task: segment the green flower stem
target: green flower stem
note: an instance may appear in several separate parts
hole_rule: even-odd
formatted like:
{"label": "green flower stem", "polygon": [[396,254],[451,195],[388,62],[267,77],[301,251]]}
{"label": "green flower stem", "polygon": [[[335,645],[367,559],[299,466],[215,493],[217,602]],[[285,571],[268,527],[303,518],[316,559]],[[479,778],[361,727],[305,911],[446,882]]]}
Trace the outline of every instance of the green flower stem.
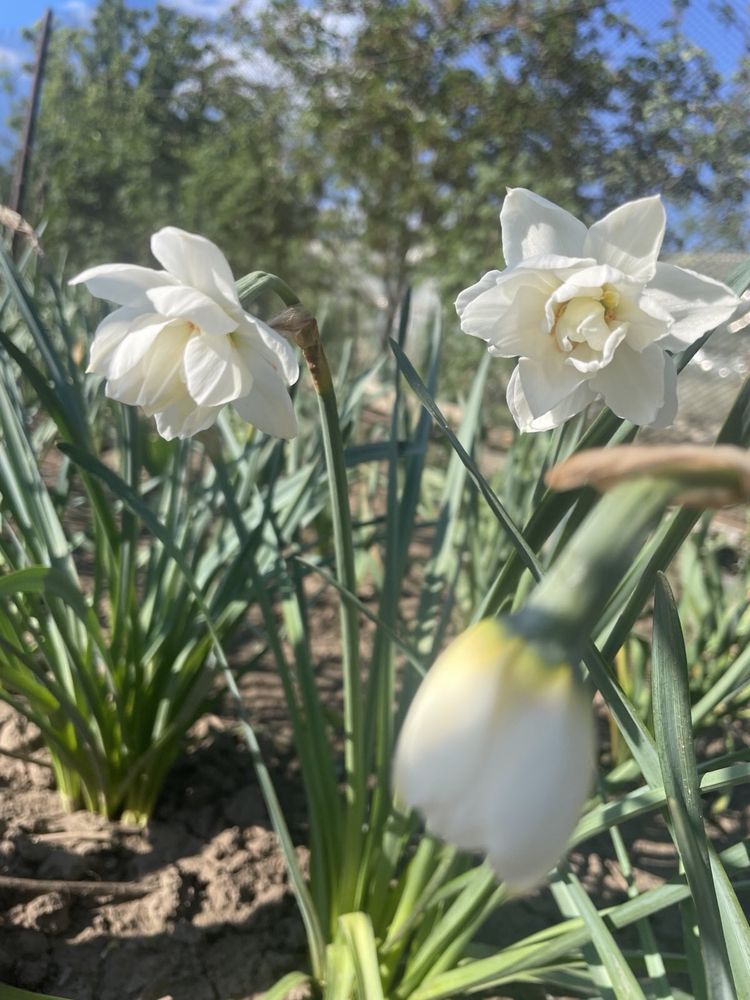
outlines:
{"label": "green flower stem", "polygon": [[517,619],[524,631],[539,635],[549,631],[571,650],[578,651],[594,629],[601,615],[649,532],[657,522],[667,504],[681,488],[673,479],[644,478],[621,484],[606,494],[596,505],[532,594]]}
{"label": "green flower stem", "polygon": [[298,305],[299,299],[289,285],[276,275],[261,271],[256,271],[244,276],[236,283],[237,293],[243,306],[249,306],[267,291],[275,292],[287,307]]}
{"label": "green flower stem", "polygon": [[[328,472],[338,581],[345,590],[356,594],[356,576],[349,495],[343,444],[333,381],[315,319],[303,309],[293,307],[274,320],[274,327],[294,339],[302,351],[316,391],[321,419],[326,464]],[[357,609],[351,602],[341,601],[340,608],[342,634],[342,667],[344,694],[344,753],[346,777],[347,820],[345,834],[342,878],[340,885],[339,912],[343,913],[354,907],[360,858],[364,840],[362,831],[365,818],[366,783],[363,735],[362,690],[359,656],[359,626]]]}

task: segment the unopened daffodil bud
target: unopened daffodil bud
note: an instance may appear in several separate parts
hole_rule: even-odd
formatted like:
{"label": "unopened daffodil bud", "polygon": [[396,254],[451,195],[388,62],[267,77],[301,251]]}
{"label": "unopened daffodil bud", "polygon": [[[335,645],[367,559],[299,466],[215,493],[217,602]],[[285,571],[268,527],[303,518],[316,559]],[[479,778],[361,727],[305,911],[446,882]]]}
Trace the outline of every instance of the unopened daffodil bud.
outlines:
{"label": "unopened daffodil bud", "polygon": [[686,444],[646,445],[630,445],[591,449],[575,453],[548,471],[544,479],[553,490],[564,491],[590,485],[603,493],[623,483],[639,479],[651,479],[672,482],[674,489],[673,502],[686,506],[699,508],[728,506],[750,500],[750,455],[746,449],[728,445],[709,446]]}
{"label": "unopened daffodil bud", "polygon": [[538,884],[561,857],[590,789],[594,759],[594,733],[590,702],[572,665],[515,631],[512,620],[485,620],[471,627],[448,646],[425,677],[411,705],[400,734],[395,763],[396,797],[423,814],[430,831],[463,849],[484,852],[500,878],[518,892]]}

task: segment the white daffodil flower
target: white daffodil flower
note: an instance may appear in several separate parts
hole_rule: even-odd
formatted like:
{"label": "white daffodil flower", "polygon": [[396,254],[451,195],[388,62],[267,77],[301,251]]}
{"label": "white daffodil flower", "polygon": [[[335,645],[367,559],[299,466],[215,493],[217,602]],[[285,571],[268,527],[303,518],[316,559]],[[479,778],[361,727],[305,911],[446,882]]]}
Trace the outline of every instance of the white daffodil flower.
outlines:
{"label": "white daffodil flower", "polygon": [[457,297],[456,306],[463,332],[488,342],[490,354],[520,358],[508,384],[507,401],[513,418],[522,431],[539,431],[556,427],[600,397],[616,414],[640,425],[669,426],[677,410],[675,365],[666,351],[681,351],[704,333],[731,318],[740,299],[723,283],[689,270],[658,262],[667,217],[659,195],[623,204],[589,228],[565,210],[526,189],[509,189],[500,214],[505,271],[491,271]]}
{"label": "white daffodil flower", "polygon": [[223,405],[231,403],[243,419],[275,437],[290,438],[297,434],[297,422],[288,387],[298,379],[299,370],[293,346],[265,323],[244,311],[237,295],[232,272],[222,252],[209,239],[169,226],[152,235],[151,249],[164,271],[128,264],[107,264],[89,268],[71,280],[71,284],[85,283],[91,294],[121,306],[99,324],[91,348],[88,371],[106,377],[106,395],[124,403],[142,407],[147,414],[155,416],[158,432],[167,439],[188,437],[212,425]]}
{"label": "white daffodil flower", "polygon": [[527,890],[542,880],[563,854],[590,788],[594,758],[594,736],[591,706],[576,675],[567,663],[547,664],[532,644],[495,620],[487,619],[468,629],[443,652],[424,679],[407,713],[397,746],[394,776],[396,798],[423,814],[430,831],[463,849],[484,852],[500,878],[517,891]]}

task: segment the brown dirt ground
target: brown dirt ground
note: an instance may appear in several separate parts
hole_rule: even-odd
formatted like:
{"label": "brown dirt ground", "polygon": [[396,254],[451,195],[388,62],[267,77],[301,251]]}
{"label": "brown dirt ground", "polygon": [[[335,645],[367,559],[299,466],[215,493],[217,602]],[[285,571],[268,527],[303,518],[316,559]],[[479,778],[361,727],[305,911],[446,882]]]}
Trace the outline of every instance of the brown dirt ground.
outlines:
{"label": "brown dirt ground", "polygon": [[[191,732],[188,749],[172,771],[154,818],[146,830],[124,827],[81,812],[63,814],[47,767],[0,755],[0,982],[79,1000],[257,1000],[283,973],[306,966],[304,934],[247,752],[228,712],[204,716]],[[304,801],[295,773],[288,765],[287,731],[276,677],[261,670],[252,680],[256,721],[274,768],[278,790],[297,843],[304,843]],[[643,891],[670,877],[677,870],[674,852],[659,816],[623,826],[633,859],[637,886]],[[549,893],[544,890],[502,908],[480,935],[499,948],[560,919]],[[626,899],[626,885],[606,836],[591,843],[589,854],[575,854],[570,861],[598,906]],[[45,759],[32,726],[0,704],[0,749]],[[750,827],[748,797],[737,794],[709,828],[720,845],[733,842]],[[71,886],[42,886],[46,891],[29,891],[7,884],[8,876],[70,883],[117,882],[143,894],[135,898],[115,894],[81,895]],[[660,945],[669,951],[681,950],[679,920],[672,910],[653,921]],[[723,737],[709,751],[724,752]],[[298,848],[303,867],[307,853]]]}
{"label": "brown dirt ground", "polygon": [[[77,1000],[241,1000],[256,998],[287,970],[304,965],[304,935],[247,753],[231,731],[231,720],[208,716],[193,729],[189,751],[172,772],[154,818],[146,830],[124,828],[83,812],[62,814],[47,768],[0,756],[0,872],[9,875],[54,881],[47,892],[25,892],[0,886],[0,982],[51,992]],[[8,709],[0,709],[0,747],[42,756],[31,728]],[[54,886],[54,882],[113,881],[144,890],[140,898],[92,897]],[[297,790],[283,780],[283,770],[277,766],[281,797],[291,815],[300,813]]]}

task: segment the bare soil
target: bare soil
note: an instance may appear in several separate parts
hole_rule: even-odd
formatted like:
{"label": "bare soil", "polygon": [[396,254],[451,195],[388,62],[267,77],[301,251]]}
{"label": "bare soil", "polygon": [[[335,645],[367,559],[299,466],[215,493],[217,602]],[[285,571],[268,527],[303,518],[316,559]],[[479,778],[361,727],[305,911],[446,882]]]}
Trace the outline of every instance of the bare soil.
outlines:
{"label": "bare soil", "polygon": [[[0,982],[82,1000],[253,1000],[290,969],[304,967],[304,934],[247,752],[232,731],[232,720],[209,715],[193,729],[189,750],[173,770],[154,818],[146,830],[123,827],[83,812],[63,814],[48,768],[0,755]],[[4,705],[0,709],[0,748],[44,758],[32,728]],[[279,791],[289,816],[301,815],[298,789],[284,778],[284,766],[277,761]],[[96,896],[79,892],[97,882],[120,883],[119,887]],[[26,888],[11,877],[49,881]]]}
{"label": "bare soil", "polygon": [[[255,1000],[285,973],[305,967],[305,937],[247,752],[229,713],[204,716],[191,732],[188,750],[172,771],[154,819],[145,830],[112,823],[83,812],[63,813],[48,767],[0,754],[0,982],[76,1000]],[[276,677],[262,671],[252,677],[254,714],[274,767],[277,788],[297,842],[304,843],[304,802],[297,776],[287,763],[287,730]],[[624,825],[638,888],[643,891],[673,876],[678,862],[659,815]],[[501,948],[560,919],[547,889],[501,908],[480,936]],[[601,837],[570,862],[599,906],[624,901],[628,889],[607,837]],[[0,703],[0,750],[45,760],[34,728]],[[738,840],[750,827],[748,797],[741,788],[708,827],[719,847]],[[667,951],[681,951],[679,915],[672,909],[653,920],[659,943]],[[708,753],[725,750],[723,737]],[[298,847],[300,862],[306,864],[306,849]]]}

